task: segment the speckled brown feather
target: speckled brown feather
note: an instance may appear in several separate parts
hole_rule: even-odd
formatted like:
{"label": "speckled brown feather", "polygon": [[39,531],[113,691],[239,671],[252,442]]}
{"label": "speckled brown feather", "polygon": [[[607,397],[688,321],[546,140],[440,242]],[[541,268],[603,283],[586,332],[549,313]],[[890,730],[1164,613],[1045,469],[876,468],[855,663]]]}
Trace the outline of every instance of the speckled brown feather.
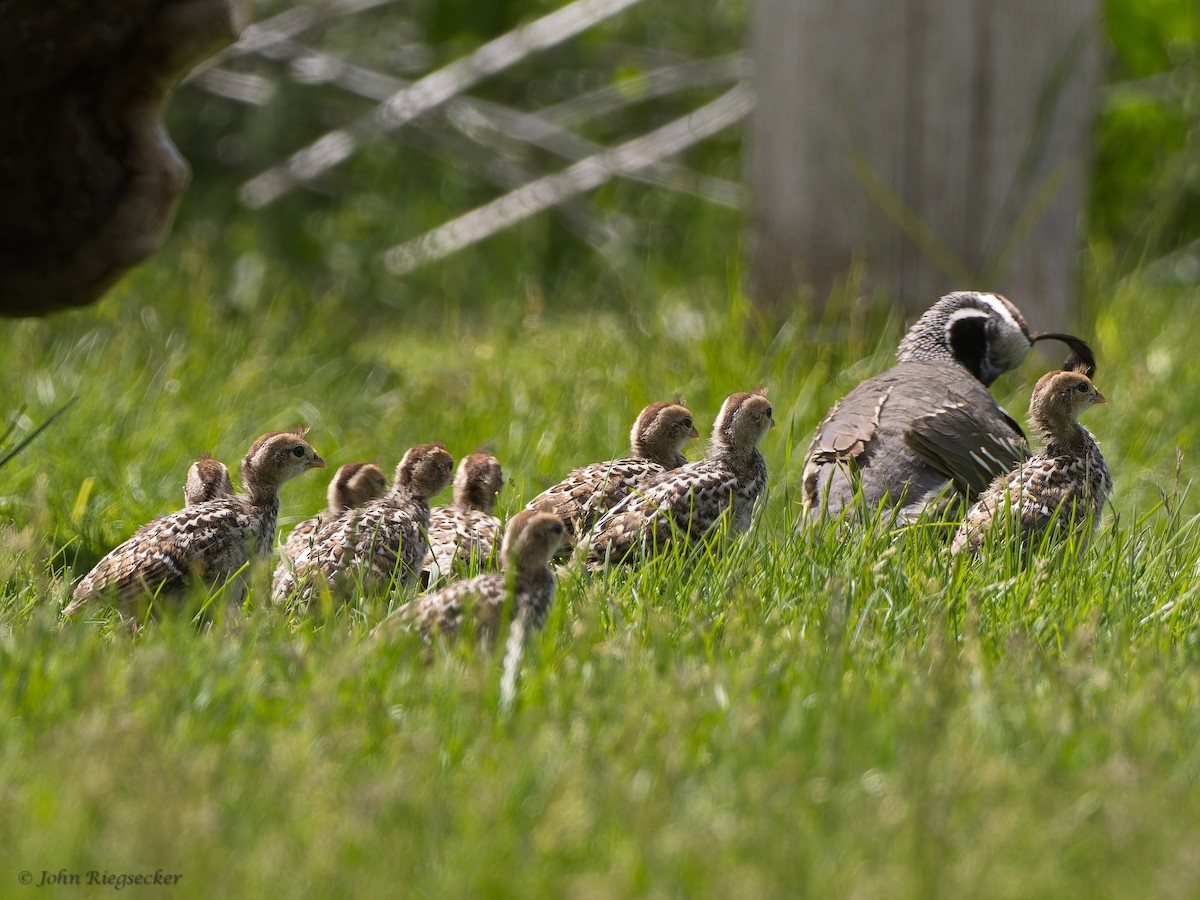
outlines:
{"label": "speckled brown feather", "polygon": [[440,444],[424,444],[410,449],[397,468],[395,484],[388,494],[359,508],[346,511],[319,530],[311,545],[306,547],[292,560],[282,559],[276,569],[273,585],[273,596],[276,602],[308,603],[319,579],[342,595],[347,595],[358,582],[367,590],[381,590],[392,584],[407,585],[415,583],[427,546],[425,533],[429,523],[429,498],[439,492],[449,483],[453,469],[453,459]]}
{"label": "speckled brown feather", "polygon": [[742,393],[727,398],[715,424],[712,443],[707,458],[664,473],[637,489],[598,521],[587,539],[587,563],[592,569],[608,561],[629,561],[637,554],[663,552],[679,534],[688,543],[701,539],[726,513],[730,515],[730,528],[738,532],[748,529],[756,502],[765,490],[768,476],[766,462],[756,446],[774,422],[770,403],[760,394]]}
{"label": "speckled brown feather", "polygon": [[502,621],[507,599],[512,596],[515,609],[521,611],[528,625],[536,630],[543,627],[555,593],[555,578],[547,566],[565,535],[565,524],[553,514],[524,509],[509,521],[502,552],[506,573],[481,575],[449,586],[418,598],[399,608],[375,629],[374,636],[383,636],[398,627],[419,631],[427,639],[436,633],[451,638],[456,637],[468,610],[473,611],[476,633],[489,644],[494,640]]}
{"label": "speckled brown feather", "polygon": [[305,548],[312,544],[321,527],[345,512],[383,496],[388,487],[386,478],[379,466],[373,463],[359,461],[345,464],[338,469],[330,483],[327,494],[328,506],[322,513],[301,522],[290,532],[287,539],[280,547],[280,554],[292,560]]}
{"label": "speckled brown feather", "polygon": [[688,463],[681,451],[689,440],[698,436],[691,412],[680,403],[657,402],[643,409],[631,430],[631,449],[628,457],[592,464],[575,469],[564,480],[541,493],[527,504],[526,508],[554,513],[565,521],[570,532],[566,545],[571,546],[575,535],[587,534],[596,521],[636,488],[643,486],[663,473]]}
{"label": "speckled brown feather", "polygon": [[992,529],[1003,523],[1016,527],[1023,545],[1035,545],[1052,524],[1063,533],[1076,529],[1081,540],[1086,541],[1091,533],[1080,531],[1088,522],[1093,529],[1098,524],[1102,508],[1112,490],[1112,480],[1106,463],[1092,434],[1077,422],[1077,415],[1090,404],[1107,402],[1083,373],[1050,372],[1040,380],[1031,399],[1030,424],[1047,442],[1019,468],[999,478],[972,506],[952,540],[951,553],[978,553]]}
{"label": "speckled brown feather", "polygon": [[[278,491],[281,484],[308,468],[325,466],[323,461],[303,438],[294,433],[272,433],[257,440],[243,461],[243,495],[201,502],[152,522],[104,557],[75,587],[72,601],[63,612],[70,616],[92,597],[110,595],[122,606],[140,597],[178,595],[192,578],[197,578],[214,587],[238,573],[251,558],[268,555],[273,544],[279,508]],[[245,593],[241,581],[231,600],[236,601]]]}
{"label": "speckled brown feather", "polygon": [[216,499],[225,499],[235,496],[228,469],[224,464],[204,453],[189,467],[184,486],[185,505],[190,506]]}
{"label": "speckled brown feather", "polygon": [[485,453],[474,453],[462,459],[455,477],[453,505],[432,509],[428,529],[429,550],[423,562],[423,576],[427,584],[437,579],[449,577],[459,568],[469,567],[473,558],[480,564],[486,564],[494,554],[501,529],[501,522],[493,513],[503,482],[503,473],[500,463],[495,457]]}

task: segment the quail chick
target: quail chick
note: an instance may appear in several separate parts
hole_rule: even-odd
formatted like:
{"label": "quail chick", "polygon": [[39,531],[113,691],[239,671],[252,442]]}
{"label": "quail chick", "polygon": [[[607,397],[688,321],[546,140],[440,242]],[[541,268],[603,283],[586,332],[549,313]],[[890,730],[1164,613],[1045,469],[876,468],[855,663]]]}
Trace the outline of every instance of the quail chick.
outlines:
{"label": "quail chick", "polygon": [[528,503],[526,508],[558,514],[568,526],[567,546],[571,545],[574,535],[585,535],[600,517],[630,493],[632,489],[663,473],[687,464],[687,460],[681,451],[688,441],[699,436],[691,412],[677,400],[673,403],[659,402],[647,406],[638,416],[630,433],[630,456],[577,468],[558,484],[544,491]]}
{"label": "quail chick", "polygon": [[597,522],[587,540],[587,565],[593,569],[603,564],[606,558],[614,562],[629,561],[634,552],[651,553],[664,551],[676,533],[683,535],[688,542],[697,542],[729,510],[734,531],[746,531],[751,522],[754,505],[766,488],[768,474],[765,460],[757,447],[767,430],[775,425],[771,403],[760,393],[735,393],[726,399],[717,417],[706,458],[665,472],[630,494]]}
{"label": "quail chick", "polygon": [[213,458],[208,453],[204,453],[189,467],[184,486],[185,506],[193,506],[210,500],[230,498],[234,493],[228,469],[224,464]]}
{"label": "quail chick", "polygon": [[428,533],[429,549],[423,563],[423,577],[426,583],[450,575],[456,562],[466,566],[473,557],[482,562],[492,556],[501,526],[500,521],[494,514],[498,494],[503,484],[503,473],[500,463],[495,457],[485,453],[474,453],[464,458],[459,465],[453,484],[453,505],[434,508],[431,512]]}
{"label": "quail chick", "polygon": [[862,383],[834,405],[818,427],[807,453],[803,477],[803,502],[809,517],[840,514],[860,492],[867,509],[885,506],[906,522],[914,521],[926,508],[953,496],[950,488],[972,498],[1028,455],[1028,445],[1018,424],[997,405],[988,387],[999,375],[1021,364],[1034,342],[1052,338],[1068,343],[1075,358],[1095,365],[1088,345],[1069,334],[1032,334],[1018,308],[1000,294],[969,292],[948,293],[922,315],[900,342],[896,366]]}
{"label": "quail chick", "polygon": [[387,494],[361,507],[345,511],[320,529],[309,546],[305,546],[294,560],[281,560],[275,572],[272,594],[277,602],[287,602],[290,598],[304,605],[311,599],[315,580],[321,578],[334,590],[346,596],[356,582],[368,590],[376,590],[393,583],[407,585],[415,582],[427,548],[426,533],[429,523],[430,499],[449,484],[453,470],[453,459],[441,444],[423,444],[410,448],[397,467],[393,486]]}
{"label": "quail chick", "polygon": [[[78,584],[63,614],[70,615],[91,598],[110,596],[119,605],[127,605],[138,598],[180,594],[193,576],[213,588],[231,579],[252,557],[269,555],[274,542],[279,508],[278,488],[285,482],[311,468],[325,467],[325,463],[300,432],[271,432],[255,441],[241,463],[242,494],[205,501],[151,522],[101,560]],[[230,598],[235,604],[245,598],[245,584],[239,577]]]}
{"label": "quail chick", "polygon": [[[1023,546],[1036,545],[1052,522],[1062,532],[1088,527],[1094,529],[1113,486],[1109,470],[1092,434],[1078,422],[1078,416],[1092,405],[1108,402],[1083,372],[1053,371],[1043,376],[1034,389],[1029,410],[1030,426],[1045,444],[1017,469],[997,479],[970,509],[951,542],[951,553],[976,553],[982,547],[990,530],[999,522],[1012,523],[1018,526]],[[1079,535],[1086,541],[1090,532]]]}
{"label": "quail chick", "polygon": [[406,603],[377,626],[373,636],[383,635],[397,627],[416,629],[427,639],[436,632],[450,638],[456,637],[466,614],[473,608],[477,633],[490,644],[500,628],[506,597],[514,598],[514,615],[522,618],[526,627],[535,630],[542,628],[553,600],[556,583],[548,564],[565,537],[565,525],[557,515],[533,510],[523,510],[512,517],[507,524],[501,555],[504,574],[486,574],[456,583]]}
{"label": "quail chick", "polygon": [[383,496],[388,487],[386,476],[377,464],[368,462],[352,462],[339,467],[328,487],[327,497],[329,506],[325,512],[301,522],[290,533],[287,539],[280,547],[280,554],[292,560],[305,548],[309,546],[322,525],[349,510]]}

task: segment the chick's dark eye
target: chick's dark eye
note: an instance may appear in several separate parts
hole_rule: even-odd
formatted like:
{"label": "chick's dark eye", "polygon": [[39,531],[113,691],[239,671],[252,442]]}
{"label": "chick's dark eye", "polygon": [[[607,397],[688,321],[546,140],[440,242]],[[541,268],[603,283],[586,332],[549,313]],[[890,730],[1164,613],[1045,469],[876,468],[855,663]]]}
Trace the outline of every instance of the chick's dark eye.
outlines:
{"label": "chick's dark eye", "polygon": [[301,446],[297,446],[293,448],[292,454],[296,457],[300,458],[304,456],[304,448]]}
{"label": "chick's dark eye", "polygon": [[1076,390],[1081,393],[1086,393],[1088,390],[1088,384],[1082,382],[1077,385]]}
{"label": "chick's dark eye", "polygon": [[690,418],[686,418],[681,421],[682,427],[689,429],[693,427],[693,422]]}

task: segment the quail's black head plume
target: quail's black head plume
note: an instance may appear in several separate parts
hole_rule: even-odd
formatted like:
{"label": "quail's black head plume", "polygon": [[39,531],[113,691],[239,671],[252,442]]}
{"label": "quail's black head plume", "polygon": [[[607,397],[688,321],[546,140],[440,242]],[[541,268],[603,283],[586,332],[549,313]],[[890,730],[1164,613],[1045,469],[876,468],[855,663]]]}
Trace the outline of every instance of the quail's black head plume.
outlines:
{"label": "quail's black head plume", "polygon": [[922,315],[899,344],[896,367],[864,382],[835,404],[818,427],[807,454],[803,480],[804,502],[810,516],[841,513],[859,494],[867,508],[892,507],[901,519],[911,522],[927,508],[960,493],[972,498],[1028,454],[1028,445],[1018,424],[997,405],[987,388],[1000,374],[1021,364],[1035,341],[1052,338],[1066,341],[1080,361],[1095,365],[1089,347],[1077,337],[1060,334],[1033,334],[1017,306],[998,294],[965,291],[947,294]]}
{"label": "quail's black head plume", "polygon": [[1032,338],[1036,342],[1043,340],[1057,340],[1067,344],[1070,350],[1070,354],[1061,369],[1067,371],[1081,372],[1091,379],[1095,377],[1096,371],[1096,364],[1094,354],[1090,346],[1082,340],[1072,335],[1061,333],[1038,333]]}

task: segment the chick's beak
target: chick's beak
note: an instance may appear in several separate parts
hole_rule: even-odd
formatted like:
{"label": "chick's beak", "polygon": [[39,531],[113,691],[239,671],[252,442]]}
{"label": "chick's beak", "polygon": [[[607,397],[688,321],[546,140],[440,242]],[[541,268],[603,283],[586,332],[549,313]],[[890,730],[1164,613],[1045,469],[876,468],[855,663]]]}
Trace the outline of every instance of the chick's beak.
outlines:
{"label": "chick's beak", "polygon": [[697,428],[693,425],[689,433],[689,437],[694,439],[700,436]]}
{"label": "chick's beak", "polygon": [[308,461],[307,466],[309,468],[326,468],[326,463],[322,457],[314,453],[313,458]]}
{"label": "chick's beak", "polygon": [[1104,404],[1108,402],[1106,397],[1096,389],[1094,392],[1093,402],[1097,404]]}

